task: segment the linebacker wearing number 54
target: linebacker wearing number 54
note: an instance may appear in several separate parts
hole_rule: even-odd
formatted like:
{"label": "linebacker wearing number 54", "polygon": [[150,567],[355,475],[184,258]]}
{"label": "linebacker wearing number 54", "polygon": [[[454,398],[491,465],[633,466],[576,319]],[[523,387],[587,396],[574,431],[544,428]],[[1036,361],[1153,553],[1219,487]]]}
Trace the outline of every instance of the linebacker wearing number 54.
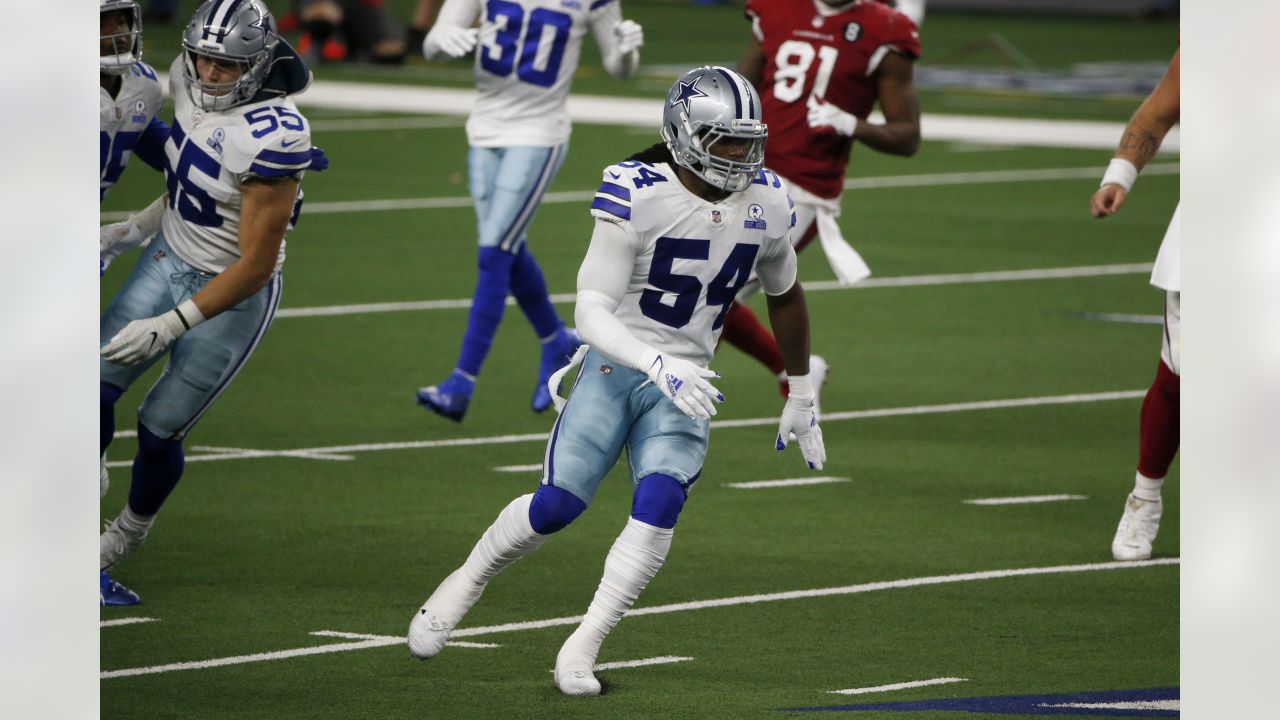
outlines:
{"label": "linebacker wearing number 54", "polygon": [[[114,435],[116,402],[129,386],[168,351],[168,363],[138,410],[138,444],[127,505],[99,539],[101,568],[112,567],[143,542],[161,506],[184,471],[182,440],[238,373],[265,335],[280,301],[285,234],[296,223],[303,198],[299,185],[306,168],[324,169],[323,154],[312,148],[309,126],[288,96],[306,88],[311,72],[290,46],[278,35],[275,20],[261,0],[207,0],[198,8],[183,32],[181,53],[170,69],[169,81],[176,114],[164,149],[167,192],[151,212],[143,212],[127,223],[103,228],[103,235],[140,238],[157,233],[100,320],[100,402],[101,449],[104,454]],[[142,227],[152,217],[160,227]]]}

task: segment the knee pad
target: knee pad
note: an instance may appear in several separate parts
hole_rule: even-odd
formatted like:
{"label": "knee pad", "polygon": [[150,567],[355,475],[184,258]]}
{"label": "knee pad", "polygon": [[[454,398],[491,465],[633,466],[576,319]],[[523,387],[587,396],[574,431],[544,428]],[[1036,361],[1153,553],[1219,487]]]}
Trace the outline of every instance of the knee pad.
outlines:
{"label": "knee pad", "polygon": [[640,479],[634,492],[631,517],[652,526],[667,529],[673,528],[687,496],[687,490],[676,480],[668,475],[654,474]]}
{"label": "knee pad", "polygon": [[582,513],[587,506],[585,502],[572,493],[559,487],[544,484],[539,486],[531,501],[529,511],[529,522],[535,533],[542,535],[555,533],[568,525]]}

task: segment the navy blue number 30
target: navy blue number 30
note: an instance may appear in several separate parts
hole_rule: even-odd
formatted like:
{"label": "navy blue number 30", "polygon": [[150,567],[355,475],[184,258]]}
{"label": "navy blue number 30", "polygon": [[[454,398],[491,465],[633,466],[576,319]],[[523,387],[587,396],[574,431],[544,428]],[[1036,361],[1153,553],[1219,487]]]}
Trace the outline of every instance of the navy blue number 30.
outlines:
{"label": "navy blue number 30", "polygon": [[[672,273],[674,261],[678,259],[707,260],[709,256],[710,240],[661,237],[656,242],[648,280],[657,290],[650,288],[644,290],[639,304],[644,315],[665,325],[678,329],[688,324],[695,310],[703,285],[697,277]],[[760,246],[740,242],[731,251],[725,263],[707,287],[707,306],[722,306],[712,325],[713,330],[719,329],[737,293],[749,278]],[[668,292],[677,296],[671,306],[661,301]]]}
{"label": "navy blue number 30", "polygon": [[[529,15],[523,44],[517,47],[525,19],[523,6],[507,0],[490,0],[487,4],[487,21],[495,24],[500,17],[506,21],[494,37],[497,54],[490,48],[479,49],[481,67],[495,76],[508,76],[514,68],[520,80],[542,87],[550,87],[555,83],[563,58],[573,19],[570,15],[545,8],[534,9]],[[544,69],[538,70],[534,66],[539,44],[547,27],[553,28],[554,33]]]}

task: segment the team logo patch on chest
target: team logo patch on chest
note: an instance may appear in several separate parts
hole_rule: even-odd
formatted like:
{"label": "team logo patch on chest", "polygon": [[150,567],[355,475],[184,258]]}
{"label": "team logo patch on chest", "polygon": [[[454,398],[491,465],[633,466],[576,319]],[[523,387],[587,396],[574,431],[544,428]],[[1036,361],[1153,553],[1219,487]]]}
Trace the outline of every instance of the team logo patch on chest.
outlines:
{"label": "team logo patch on chest", "polygon": [[751,204],[748,209],[749,218],[744,221],[744,228],[764,230],[767,226],[767,222],[763,219],[764,213],[763,208],[758,204]]}
{"label": "team logo patch on chest", "polygon": [[146,123],[147,119],[146,112],[146,104],[144,100],[139,99],[135,105],[135,113],[131,119],[132,122],[137,123]]}
{"label": "team logo patch on chest", "polygon": [[215,128],[211,136],[206,141],[207,145],[219,154],[223,154],[223,147],[222,143],[225,138],[225,132],[223,128]]}

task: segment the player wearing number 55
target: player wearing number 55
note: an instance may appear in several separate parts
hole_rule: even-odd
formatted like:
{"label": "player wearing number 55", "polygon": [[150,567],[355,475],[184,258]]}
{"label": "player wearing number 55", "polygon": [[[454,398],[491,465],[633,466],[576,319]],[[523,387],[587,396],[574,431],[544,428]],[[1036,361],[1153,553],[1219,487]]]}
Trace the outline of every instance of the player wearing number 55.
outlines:
{"label": "player wearing number 55", "polygon": [[[570,696],[598,695],[602,686],[592,671],[603,641],[665,562],[679,515],[690,490],[701,475],[709,441],[710,419],[725,398],[709,381],[718,376],[708,368],[728,309],[739,289],[757,273],[790,375],[790,396],[783,408],[774,447],[783,451],[793,434],[807,467],[821,470],[826,455],[814,408],[814,389],[809,374],[809,322],[790,237],[794,218],[785,183],[762,166],[768,132],[755,88],[734,70],[702,66],[679,77],[666,97],[660,143],[606,169],[591,208],[596,225],[579,272],[575,320],[586,344],[550,382],[559,415],[547,444],[542,481],[535,492],[515,499],[500,514],[459,569],[445,578],[411,621],[408,636],[409,651],[422,660],[436,655],[495,574],[574,521],[590,504],[599,485],[626,447],[633,487],[631,515],[605,559],[603,578],[580,626],[565,641],[555,662],[555,683]],[[559,379],[580,362],[581,367],[567,402],[558,397]]]}
{"label": "player wearing number 55", "polygon": [[[550,301],[542,272],[525,242],[527,226],[564,160],[571,129],[566,100],[588,26],[599,45],[605,69],[616,78],[627,79],[637,68],[644,34],[638,23],[622,19],[618,0],[447,0],[422,47],[427,60],[463,57],[473,53],[477,97],[466,127],[469,145],[468,176],[478,224],[478,275],[467,326],[456,363],[446,380],[417,390],[417,402],[436,414],[461,423],[472,397],[478,377],[504,313],[507,296],[512,294],[541,344],[541,356],[531,402],[533,412],[544,412],[552,403],[545,384],[551,373],[565,364],[581,341],[567,330]],[[431,237],[444,253],[455,238]]]}
{"label": "player wearing number 55", "polygon": [[[184,463],[182,440],[240,371],[267,331],[280,301],[285,234],[295,225],[302,202],[301,181],[306,168],[322,169],[326,161],[312,146],[308,124],[289,97],[309,85],[310,71],[290,46],[278,36],[275,20],[261,0],[207,0],[198,8],[183,32],[182,51],[170,69],[169,82],[175,115],[164,151],[167,192],[157,202],[164,206],[102,231],[142,239],[158,231],[100,321],[100,375],[101,449],[104,454],[114,435],[116,401],[136,380],[168,351],[167,365],[138,410],[138,451],[133,464],[128,503],[99,539],[101,568],[114,566],[143,542],[160,508],[181,477]],[[150,216],[159,227],[142,227]]]}

